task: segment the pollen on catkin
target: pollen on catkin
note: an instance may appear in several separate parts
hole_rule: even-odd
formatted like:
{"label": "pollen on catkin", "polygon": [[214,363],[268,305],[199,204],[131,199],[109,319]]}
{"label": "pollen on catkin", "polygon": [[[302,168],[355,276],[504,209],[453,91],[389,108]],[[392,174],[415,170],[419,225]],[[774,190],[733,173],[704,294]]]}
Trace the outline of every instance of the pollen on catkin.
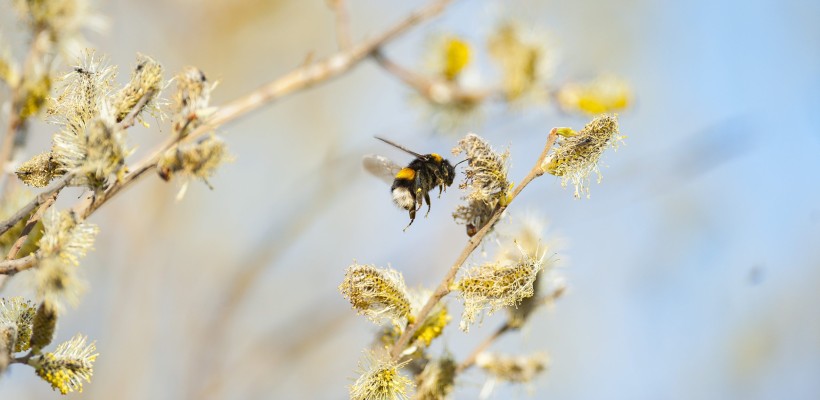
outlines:
{"label": "pollen on catkin", "polygon": [[626,81],[613,75],[607,74],[588,82],[573,82],[565,84],[559,89],[556,97],[561,108],[565,111],[593,115],[620,111],[630,106],[632,102],[632,90]]}
{"label": "pollen on catkin", "polygon": [[32,326],[36,310],[30,301],[18,296],[19,297],[5,298],[0,299],[0,327],[5,326],[10,326],[14,327],[15,337],[13,338],[14,346],[11,350],[16,353],[17,352],[25,351],[29,349],[32,332]]}
{"label": "pollen on catkin", "polygon": [[420,400],[440,400],[448,398],[454,387],[456,372],[456,364],[451,355],[446,354],[441,357],[430,361],[426,364],[422,372],[416,376],[416,392],[413,399]]}
{"label": "pollen on catkin", "polygon": [[598,165],[599,160],[604,151],[608,148],[616,149],[619,142],[622,142],[624,137],[619,134],[617,115],[602,114],[594,119],[579,132],[573,136],[563,137],[558,147],[546,158],[542,167],[545,171],[561,178],[561,184],[565,187],[571,181],[575,188],[574,196],[579,199],[583,192],[589,198],[589,175],[594,171],[597,175],[599,183],[602,178]]}
{"label": "pollen on catkin", "polygon": [[463,331],[467,332],[470,326],[484,310],[489,315],[506,306],[517,306],[524,299],[534,294],[533,286],[538,273],[543,269],[543,259],[537,259],[522,253],[520,259],[513,263],[499,262],[492,262],[468,269],[458,281],[453,284],[452,289],[458,291],[464,303],[464,307],[460,327]]}
{"label": "pollen on catkin", "polygon": [[[137,66],[133,69],[130,81],[124,87],[118,91],[114,97],[113,104],[113,112],[116,122],[120,122],[133,112],[137,117],[144,110],[155,112],[159,111],[154,101],[159,95],[162,89],[163,73],[162,66],[156,61],[150,57],[142,54],[137,54]],[[137,110],[133,109],[138,106],[142,97],[147,97],[146,101]]]}
{"label": "pollen on catkin", "polygon": [[549,362],[549,358],[546,354],[540,353],[524,356],[510,356],[484,352],[478,355],[476,359],[476,365],[483,369],[487,373],[497,379],[517,383],[525,383],[532,382],[534,378],[548,367]]}
{"label": "pollen on catkin", "polygon": [[50,384],[54,390],[58,390],[62,395],[71,392],[82,392],[84,381],[89,383],[93,372],[93,365],[98,355],[94,341],[86,345],[87,337],[78,334],[68,341],[60,344],[54,352],[44,354],[39,357],[32,358],[29,362],[35,369],[37,375]]}
{"label": "pollen on catkin", "polygon": [[471,51],[469,45],[464,41],[454,36],[445,38],[442,48],[443,56],[443,63],[441,73],[444,78],[450,81],[455,80],[458,76],[470,62],[470,55]]}
{"label": "pollen on catkin", "polygon": [[426,47],[425,64],[424,69],[438,79],[450,82],[454,82],[458,80],[471,61],[472,55],[472,50],[469,43],[465,39],[450,33],[439,33],[430,36],[427,40]]}
{"label": "pollen on catkin", "polygon": [[55,176],[60,174],[57,170],[59,165],[55,162],[52,151],[48,151],[36,155],[29,160],[23,163],[15,172],[18,177],[24,184],[35,187],[40,188],[47,186]]}
{"label": "pollen on catkin", "polygon": [[458,186],[468,191],[463,199],[467,201],[467,205],[460,205],[453,214],[454,219],[458,222],[466,225],[470,236],[483,227],[489,220],[496,207],[500,204],[505,206],[508,199],[508,193],[512,186],[507,177],[509,152],[497,153],[488,142],[473,132],[464,137],[452,151],[455,156],[464,152],[468,161],[468,165],[465,171],[465,180]]}
{"label": "pollen on catkin", "polygon": [[349,300],[358,313],[365,316],[376,323],[381,323],[386,320],[401,324],[411,318],[411,306],[404,280],[402,276],[398,271],[388,268],[378,268],[372,265],[361,265],[353,263],[346,271],[344,279],[339,288],[340,292]]}
{"label": "pollen on catkin", "polygon": [[508,101],[518,100],[526,96],[536,100],[546,100],[547,91],[544,82],[552,75],[553,57],[553,52],[548,44],[542,39],[548,36],[544,33],[524,29],[516,23],[509,22],[499,25],[489,38],[487,46],[492,59],[500,65],[503,77],[503,91]]}
{"label": "pollen on catkin", "polygon": [[[408,343],[407,350],[404,354],[412,353],[417,350],[421,351],[431,345],[432,341],[441,335],[445,327],[452,319],[448,311],[446,303],[442,301],[436,303],[423,321],[418,324],[418,327]],[[386,348],[392,347],[404,332],[407,325],[402,321],[395,321],[389,325],[382,328],[377,334],[377,342]],[[408,292],[411,310],[411,320],[418,320],[415,316],[419,314],[421,310],[433,292],[425,289],[410,289]]]}
{"label": "pollen on catkin", "polygon": [[404,400],[409,399],[408,394],[409,389],[413,386],[413,381],[402,375],[399,370],[403,364],[399,364],[390,360],[389,358],[383,359],[378,358],[375,354],[367,353],[365,364],[359,366],[363,371],[359,377],[350,388],[350,400]]}
{"label": "pollen on catkin", "polygon": [[[442,334],[444,327],[448,324],[451,319],[445,302],[441,301],[435,304],[424,320],[420,323],[418,328],[409,343],[413,344],[420,343],[427,347],[429,347],[433,340]],[[411,290],[410,294],[412,315],[418,315],[426,302],[432,296],[432,290]]]}

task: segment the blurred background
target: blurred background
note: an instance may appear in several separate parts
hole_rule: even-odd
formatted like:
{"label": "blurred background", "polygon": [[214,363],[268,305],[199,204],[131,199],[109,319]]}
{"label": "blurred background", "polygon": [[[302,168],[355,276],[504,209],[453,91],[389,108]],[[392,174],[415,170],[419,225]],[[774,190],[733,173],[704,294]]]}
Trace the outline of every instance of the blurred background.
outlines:
{"label": "blurred background", "polygon": [[[389,43],[384,52],[406,66],[421,69],[431,34],[458,33],[479,49],[498,22],[511,18],[546,31],[558,51],[553,82],[583,79],[608,71],[630,82],[636,101],[619,118],[626,145],[603,156],[603,183],[591,185],[591,198],[578,200],[550,174],[532,183],[508,210],[512,217],[537,213],[549,221],[546,238],[564,242],[555,257],[570,289],[552,309],[539,312],[523,332],[506,335],[492,349],[517,354],[547,351],[551,369],[529,387],[501,385],[493,398],[611,399],[820,399],[820,248],[816,247],[820,228],[820,132],[815,121],[820,100],[820,2],[710,1],[675,2],[578,0],[574,1],[460,1],[450,6],[442,16]],[[582,127],[590,118],[561,113],[550,103],[521,108],[489,106],[452,134],[439,132],[410,89],[369,60],[345,76],[288,97],[220,129],[237,160],[222,167],[209,188],[193,181],[183,201],[174,201],[181,184],[147,176],[90,218],[102,228],[96,246],[80,267],[89,287],[80,306],[61,317],[55,343],[81,332],[96,340],[99,354],[93,380],[77,398],[160,399],[343,399],[376,329],[356,314],[337,289],[346,267],[354,260],[399,269],[410,286],[437,284],[466,241],[464,229],[449,216],[460,200],[456,189],[433,201],[432,213],[402,233],[408,216],[392,204],[387,186],[361,170],[361,156],[379,152],[403,164],[411,159],[372,138],[380,134],[417,151],[446,153],[470,130],[511,153],[511,179],[517,181],[530,169],[552,126]],[[221,105],[302,64],[310,53],[319,58],[336,51],[334,17],[324,1],[245,0],[97,2],[110,24],[106,34],[89,34],[88,40],[120,70],[123,83],[139,51],[164,64],[169,76],[188,64],[197,66],[219,83],[211,103]],[[427,2],[348,0],[354,39],[372,36]],[[39,399],[59,396],[27,368],[14,364],[0,382],[3,399]],[[462,358],[502,322],[503,313],[463,334],[453,321],[438,344]],[[132,128],[129,138],[140,145],[136,160],[167,135],[168,125],[151,120],[152,129]],[[476,399],[485,377],[475,369],[459,380],[454,399]],[[29,154],[47,149],[53,127],[35,124]],[[4,37],[22,39],[6,2],[0,6]],[[29,281],[18,275],[2,295],[26,294]],[[473,74],[491,81],[492,66],[480,59]],[[68,191],[58,203],[67,206],[77,199]]]}

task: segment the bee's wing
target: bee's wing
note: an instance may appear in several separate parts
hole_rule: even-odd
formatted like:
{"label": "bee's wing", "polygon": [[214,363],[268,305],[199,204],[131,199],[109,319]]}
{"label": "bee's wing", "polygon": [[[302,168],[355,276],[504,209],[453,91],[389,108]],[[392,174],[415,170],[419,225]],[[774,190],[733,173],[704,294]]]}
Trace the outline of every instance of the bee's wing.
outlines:
{"label": "bee's wing", "polygon": [[365,170],[389,184],[393,182],[397,173],[402,169],[402,167],[384,156],[370,154],[363,157],[363,165]]}

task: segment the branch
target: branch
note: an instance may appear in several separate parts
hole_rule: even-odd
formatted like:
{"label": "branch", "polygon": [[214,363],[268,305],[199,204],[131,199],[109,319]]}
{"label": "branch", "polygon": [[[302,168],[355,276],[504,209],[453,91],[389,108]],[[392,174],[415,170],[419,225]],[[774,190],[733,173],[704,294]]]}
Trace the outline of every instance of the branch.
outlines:
{"label": "branch", "polygon": [[329,5],[334,11],[336,19],[336,31],[337,41],[340,49],[345,50],[351,47],[352,43],[352,39],[350,31],[349,15],[346,8],[345,0],[328,0]]}
{"label": "branch", "polygon": [[168,141],[145,159],[133,167],[133,171],[101,193],[87,199],[74,209],[81,220],[88,217],[111,198],[155,166],[161,155],[166,151],[182,143],[194,141],[224,124],[246,115],[267,104],[291,94],[329,80],[349,71],[380,47],[421,22],[440,14],[452,0],[437,0],[414,12],[404,19],[373,38],[365,41],[322,60],[316,61],[298,68],[248,94],[222,106],[201,125],[184,138],[175,138]]}
{"label": "branch", "polygon": [[32,267],[36,264],[36,253],[33,253],[19,259],[0,261],[0,275],[8,275],[10,276],[22,271],[26,270]]}
{"label": "branch", "polygon": [[480,102],[495,95],[497,91],[489,90],[465,90],[454,84],[440,79],[435,79],[427,77],[409,70],[397,64],[385,56],[382,52],[377,50],[372,55],[373,59],[386,71],[393,75],[430,101],[437,104],[458,103],[463,103],[467,102],[472,103]]}
{"label": "branch", "polygon": [[477,232],[469,241],[442,281],[416,317],[416,324],[410,324],[391,349],[391,358],[396,362],[408,343],[409,339],[413,336],[435,305],[445,296],[450,293],[450,288],[459,269],[492,228],[509,205],[532,180],[544,174],[543,164],[549,151],[553,146],[557,137],[557,128],[553,128],[550,132],[546,144],[534,166],[521,182],[514,190],[507,205],[498,207],[484,227]]}
{"label": "branch", "polygon": [[456,370],[456,374],[462,372],[473,365],[478,355],[484,351],[501,336],[512,328],[509,322],[505,322],[492,334],[479,344],[463,362],[459,364]]}

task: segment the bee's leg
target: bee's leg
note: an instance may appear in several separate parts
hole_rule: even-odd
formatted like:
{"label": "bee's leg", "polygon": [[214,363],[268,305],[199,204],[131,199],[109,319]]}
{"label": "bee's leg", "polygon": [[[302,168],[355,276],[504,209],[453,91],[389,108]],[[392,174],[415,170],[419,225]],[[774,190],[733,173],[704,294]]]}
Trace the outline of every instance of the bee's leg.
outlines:
{"label": "bee's leg", "polygon": [[410,209],[412,210],[409,210],[410,221],[406,227],[402,230],[404,231],[411,226],[414,221],[415,217],[416,211],[415,209]]}
{"label": "bee's leg", "polygon": [[425,218],[428,216],[431,209],[431,201],[429,195],[429,193],[425,193],[424,196],[425,201],[427,202],[428,208],[426,215],[425,213]]}
{"label": "bee's leg", "polygon": [[423,200],[426,195],[422,191],[419,187],[416,191],[415,202],[415,206],[416,206],[414,211],[419,211],[423,205]]}
{"label": "bee's leg", "polygon": [[439,193],[438,198],[440,198],[445,187],[443,184],[440,184],[439,187]]}

